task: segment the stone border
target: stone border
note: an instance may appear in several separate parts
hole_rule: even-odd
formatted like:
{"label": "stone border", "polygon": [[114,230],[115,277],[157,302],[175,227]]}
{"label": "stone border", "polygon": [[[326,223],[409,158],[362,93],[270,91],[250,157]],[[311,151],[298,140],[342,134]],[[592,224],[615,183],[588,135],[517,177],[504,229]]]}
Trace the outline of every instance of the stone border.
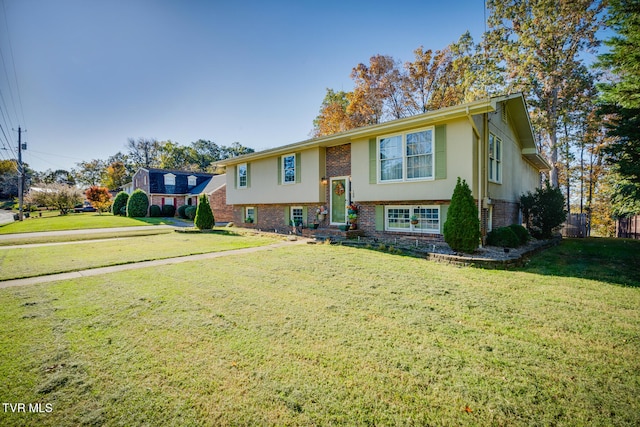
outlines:
{"label": "stone border", "polygon": [[[512,255],[506,258],[457,253],[452,254],[415,250],[416,249],[397,248],[398,253],[414,256],[428,260],[458,266],[468,266],[491,269],[505,269],[522,266],[530,256],[549,248],[559,245],[561,241],[561,237],[555,237],[551,239],[538,241],[529,244],[529,246],[517,254]],[[363,247],[371,244],[367,243],[348,241],[335,242],[341,245],[355,247]],[[386,247],[389,245],[381,244]]]}

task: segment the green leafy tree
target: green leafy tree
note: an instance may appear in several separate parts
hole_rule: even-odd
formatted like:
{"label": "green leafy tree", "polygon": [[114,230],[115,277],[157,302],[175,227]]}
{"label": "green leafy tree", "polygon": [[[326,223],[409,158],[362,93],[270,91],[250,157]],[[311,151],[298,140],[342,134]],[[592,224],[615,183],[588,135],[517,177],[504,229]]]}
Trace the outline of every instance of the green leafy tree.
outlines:
{"label": "green leafy tree", "polygon": [[209,200],[206,194],[200,195],[195,217],[194,222],[195,227],[202,230],[212,229],[215,224],[214,214],[213,213],[209,203]]}
{"label": "green leafy tree", "polygon": [[473,252],[478,246],[481,235],[477,208],[470,189],[465,180],[461,180],[459,176],[452,196],[451,203],[448,210],[447,219],[443,228],[443,232],[445,241],[454,251]]}
{"label": "green leafy tree", "polygon": [[126,212],[128,217],[143,217],[147,216],[149,205],[149,200],[147,195],[142,189],[136,189],[131,195],[128,199]]}
{"label": "green leafy tree", "polygon": [[122,191],[115,196],[112,206],[112,211],[113,215],[126,215],[126,208],[129,196],[126,192]]}
{"label": "green leafy tree", "polygon": [[533,237],[546,239],[553,237],[553,232],[565,222],[567,215],[565,208],[565,199],[560,189],[556,187],[552,187],[547,180],[544,187],[536,189],[535,192],[529,192],[521,197],[521,207],[527,228]]}
{"label": "green leafy tree", "polygon": [[550,174],[551,186],[559,186],[559,171],[562,166],[559,156],[561,151],[559,136],[563,117],[577,109],[576,105],[580,103],[586,79],[593,79],[585,67],[582,54],[586,52],[593,53],[599,42],[596,37],[596,32],[602,25],[601,16],[605,2],[597,0],[550,1],[546,0],[488,0],[487,5],[490,15],[488,21],[490,28],[487,45],[492,47],[491,52],[498,62],[502,62],[508,71],[507,78],[508,91],[523,91],[531,108],[532,123],[545,148],[552,168]]}
{"label": "green leafy tree", "polygon": [[25,198],[27,204],[51,207],[59,209],[61,215],[65,215],[72,209],[83,201],[83,193],[77,187],[61,183],[44,183],[32,188]]}
{"label": "green leafy tree", "polygon": [[613,142],[605,149],[608,163],[613,165],[615,174],[621,179],[615,184],[613,196],[617,216],[622,216],[640,213],[638,207],[640,203],[640,3],[635,0],[611,0],[609,5],[607,23],[617,34],[604,42],[610,47],[609,52],[599,56],[599,66],[607,70],[613,78],[612,82],[598,85],[601,92],[599,113],[610,119],[605,121],[608,135],[613,138]]}

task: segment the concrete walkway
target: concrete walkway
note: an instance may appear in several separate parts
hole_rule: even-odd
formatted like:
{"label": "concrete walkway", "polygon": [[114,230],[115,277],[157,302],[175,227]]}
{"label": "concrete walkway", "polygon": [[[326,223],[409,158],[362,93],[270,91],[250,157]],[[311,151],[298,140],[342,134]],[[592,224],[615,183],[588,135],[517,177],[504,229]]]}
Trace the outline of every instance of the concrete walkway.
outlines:
{"label": "concrete walkway", "polygon": [[147,226],[120,227],[110,228],[101,228],[91,229],[71,230],[53,231],[5,234],[0,235],[0,241],[4,241],[25,238],[30,238],[34,237],[36,238],[54,236],[98,234],[105,234],[118,232],[154,230],[159,229],[175,229],[175,226],[167,225],[151,225]]}
{"label": "concrete walkway", "polygon": [[105,267],[88,269],[71,272],[20,279],[0,281],[0,288],[16,287],[49,282],[101,275],[111,273],[145,268],[176,264],[193,261],[197,261],[258,252],[263,251],[268,251],[284,247],[295,245],[306,244],[309,240],[297,238],[298,240],[285,241],[263,246],[225,251],[170,258],[159,260],[148,261]]}

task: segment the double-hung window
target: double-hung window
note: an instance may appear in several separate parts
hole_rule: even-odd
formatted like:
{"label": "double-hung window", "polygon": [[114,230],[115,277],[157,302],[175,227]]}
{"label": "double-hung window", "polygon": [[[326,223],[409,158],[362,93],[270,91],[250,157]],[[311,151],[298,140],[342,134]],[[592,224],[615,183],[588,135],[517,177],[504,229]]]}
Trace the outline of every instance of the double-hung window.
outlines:
{"label": "double-hung window", "polygon": [[285,184],[296,183],[296,154],[289,154],[291,155],[286,155],[282,157],[282,182]]}
{"label": "double-hung window", "polygon": [[238,165],[237,170],[238,175],[237,178],[238,188],[247,188],[247,164],[246,163]]}
{"label": "double-hung window", "polygon": [[432,179],[434,171],[434,129],[431,127],[426,129],[378,138],[378,166],[380,182],[407,181],[427,179]]}
{"label": "double-hung window", "polygon": [[304,222],[304,209],[301,207],[291,207],[291,213],[290,218],[292,222],[293,220],[293,225],[297,225],[295,226],[302,225]]}
{"label": "double-hung window", "polygon": [[502,140],[494,135],[495,134],[490,133],[489,136],[488,171],[488,175],[489,181],[496,183],[501,183],[502,179]]}
{"label": "double-hung window", "polygon": [[440,210],[438,206],[385,206],[385,230],[390,231],[395,231],[417,233],[423,233],[436,234],[440,233]]}

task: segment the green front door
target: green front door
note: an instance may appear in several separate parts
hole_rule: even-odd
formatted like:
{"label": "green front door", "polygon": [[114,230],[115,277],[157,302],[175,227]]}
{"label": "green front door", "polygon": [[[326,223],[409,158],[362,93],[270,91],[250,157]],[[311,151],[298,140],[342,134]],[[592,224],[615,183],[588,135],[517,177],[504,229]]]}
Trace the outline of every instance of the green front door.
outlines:
{"label": "green front door", "polygon": [[332,224],[345,224],[347,221],[346,204],[348,193],[348,180],[345,178],[333,178],[331,181],[331,208],[330,212],[331,216],[330,220]]}

